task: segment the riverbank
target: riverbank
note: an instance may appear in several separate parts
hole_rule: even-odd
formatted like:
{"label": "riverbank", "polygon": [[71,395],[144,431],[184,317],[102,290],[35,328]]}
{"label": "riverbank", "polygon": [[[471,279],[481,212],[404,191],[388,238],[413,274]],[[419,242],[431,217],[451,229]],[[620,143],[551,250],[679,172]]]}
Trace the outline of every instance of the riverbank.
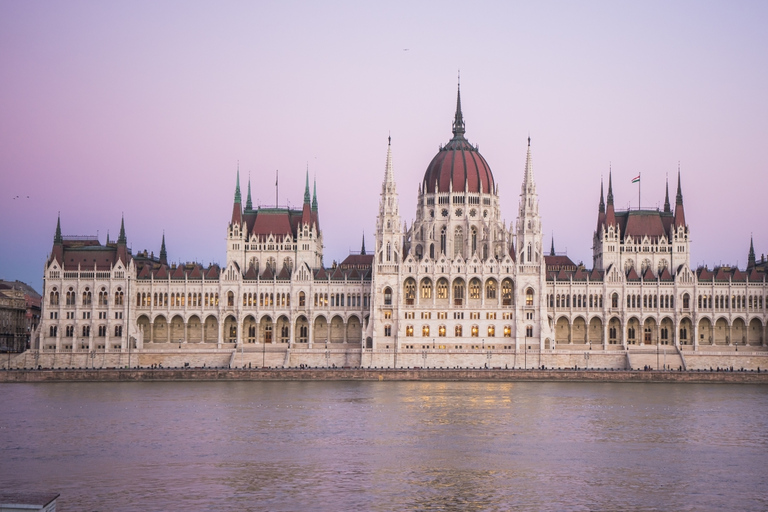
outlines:
{"label": "riverbank", "polygon": [[661,383],[665,382],[690,383],[768,384],[768,371],[637,371],[615,370],[552,370],[448,369],[272,369],[203,369],[199,368],[177,369],[161,369],[88,369],[20,370],[0,371],[0,383],[89,382],[174,381],[466,381],[487,382],[491,381],[512,382],[534,381],[551,382],[610,382]]}

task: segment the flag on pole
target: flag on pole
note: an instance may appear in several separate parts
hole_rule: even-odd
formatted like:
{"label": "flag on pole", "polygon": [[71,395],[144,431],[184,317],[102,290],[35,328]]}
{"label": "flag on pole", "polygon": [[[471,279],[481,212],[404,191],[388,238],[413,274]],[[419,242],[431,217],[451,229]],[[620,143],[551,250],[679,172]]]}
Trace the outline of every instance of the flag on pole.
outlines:
{"label": "flag on pole", "polygon": [[631,182],[634,183],[639,183],[640,181],[640,175],[636,176],[638,177],[633,178]]}

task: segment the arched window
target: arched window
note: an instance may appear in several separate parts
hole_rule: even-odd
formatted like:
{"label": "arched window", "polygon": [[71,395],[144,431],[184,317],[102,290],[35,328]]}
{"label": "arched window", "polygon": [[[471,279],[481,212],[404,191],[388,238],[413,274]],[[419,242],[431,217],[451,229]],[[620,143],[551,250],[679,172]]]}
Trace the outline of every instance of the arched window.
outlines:
{"label": "arched window", "polygon": [[429,255],[430,259],[434,259],[435,255],[434,254],[434,244],[430,244],[429,249]]}
{"label": "arched window", "polygon": [[227,294],[227,303],[228,307],[234,307],[234,293],[231,291],[230,290]]}
{"label": "arched window", "polygon": [[454,257],[463,256],[463,245],[464,241],[463,236],[463,229],[459,226],[455,228],[454,237]]}
{"label": "arched window", "polygon": [[416,282],[412,279],[407,279],[404,285],[405,305],[413,305],[415,301],[416,291]]}
{"label": "arched window", "polygon": [[391,305],[392,303],[392,292],[391,288],[388,287],[384,289],[384,304],[387,305]]}
{"label": "arched window", "polygon": [[387,262],[391,261],[391,243],[388,242],[387,244],[386,251],[386,260]]}
{"label": "arched window", "polygon": [[474,278],[470,281],[469,290],[469,299],[480,299],[480,292],[481,284],[478,278]]}
{"label": "arched window", "polygon": [[532,247],[530,243],[529,242],[527,249],[527,261],[530,262],[532,261]]}
{"label": "arched window", "polygon": [[533,306],[534,302],[534,293],[531,287],[526,290],[526,306]]}
{"label": "arched window", "polygon": [[489,279],[486,283],[486,298],[489,299],[496,299],[497,291],[497,285],[495,280],[491,279]]}
{"label": "arched window", "polygon": [[306,303],[306,297],[305,292],[301,291],[299,294],[299,307],[305,307]]}
{"label": "arched window", "polygon": [[618,308],[618,305],[619,297],[617,293],[614,293],[612,296],[612,308]]}
{"label": "arched window", "polygon": [[462,337],[462,326],[460,325],[456,325],[455,328],[455,337]]}
{"label": "arched window", "polygon": [[477,231],[475,227],[471,227],[471,254],[475,254],[477,251]]}
{"label": "arched window", "polygon": [[511,306],[513,303],[513,289],[511,280],[505,279],[502,283],[502,306]]}
{"label": "arched window", "polygon": [[462,279],[458,279],[454,281],[453,287],[453,291],[454,305],[459,306],[463,305],[463,301],[465,289],[464,281]]}
{"label": "arched window", "polygon": [[442,278],[438,280],[437,287],[437,299],[448,299],[448,283],[446,279]]}
{"label": "arched window", "polygon": [[430,299],[432,295],[432,283],[430,279],[426,278],[421,281],[421,299]]}

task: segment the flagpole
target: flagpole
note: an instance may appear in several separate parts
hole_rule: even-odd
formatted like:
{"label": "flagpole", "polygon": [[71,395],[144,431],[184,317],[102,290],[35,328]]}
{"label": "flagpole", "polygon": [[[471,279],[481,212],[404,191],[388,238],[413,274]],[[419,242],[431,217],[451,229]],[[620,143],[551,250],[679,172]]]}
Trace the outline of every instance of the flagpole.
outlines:
{"label": "flagpole", "polygon": [[276,185],[275,183],[276,191],[276,195],[275,208],[278,208],[278,186],[279,170],[276,170]]}
{"label": "flagpole", "polygon": [[[642,209],[641,208],[641,179],[638,180],[638,210]],[[639,179],[641,176],[641,174],[639,171],[638,176]]]}

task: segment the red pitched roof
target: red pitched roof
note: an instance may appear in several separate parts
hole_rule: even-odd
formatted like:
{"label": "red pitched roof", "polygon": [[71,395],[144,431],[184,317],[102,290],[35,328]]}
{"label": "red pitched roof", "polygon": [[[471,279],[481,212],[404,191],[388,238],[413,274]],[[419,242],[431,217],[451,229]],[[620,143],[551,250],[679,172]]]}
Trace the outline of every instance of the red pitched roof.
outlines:
{"label": "red pitched roof", "polygon": [[245,274],[244,278],[247,280],[254,280],[258,279],[258,275],[256,270],[254,266],[252,265],[251,264]]}
{"label": "red pitched roof", "polygon": [[251,234],[258,236],[262,240],[271,234],[275,236],[276,240],[281,240],[284,235],[294,235],[291,225],[290,216],[288,210],[258,210],[252,229]]}
{"label": "red pitched roof", "polygon": [[636,271],[634,267],[632,267],[627,274],[626,279],[630,281],[638,281],[641,279],[640,278]]}
{"label": "red pitched roof", "polygon": [[655,281],[656,277],[650,267],[651,266],[648,266],[643,274],[643,280],[646,281]]}

